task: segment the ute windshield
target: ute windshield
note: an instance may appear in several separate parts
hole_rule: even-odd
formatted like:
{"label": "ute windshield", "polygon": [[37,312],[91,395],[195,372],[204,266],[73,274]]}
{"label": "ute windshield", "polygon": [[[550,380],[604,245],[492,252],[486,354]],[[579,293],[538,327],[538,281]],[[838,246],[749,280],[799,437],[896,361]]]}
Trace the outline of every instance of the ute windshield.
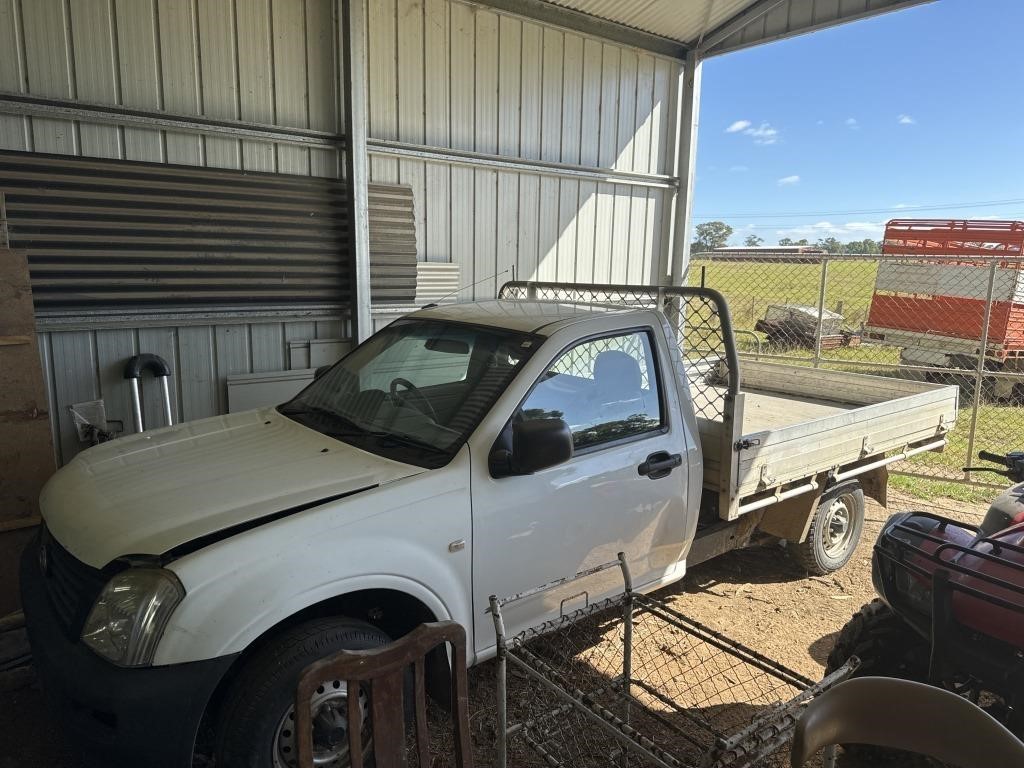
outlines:
{"label": "ute windshield", "polygon": [[323,433],[389,458],[426,467],[446,465],[539,344],[539,336],[448,321],[410,319],[396,321],[367,340],[279,410],[282,414]]}

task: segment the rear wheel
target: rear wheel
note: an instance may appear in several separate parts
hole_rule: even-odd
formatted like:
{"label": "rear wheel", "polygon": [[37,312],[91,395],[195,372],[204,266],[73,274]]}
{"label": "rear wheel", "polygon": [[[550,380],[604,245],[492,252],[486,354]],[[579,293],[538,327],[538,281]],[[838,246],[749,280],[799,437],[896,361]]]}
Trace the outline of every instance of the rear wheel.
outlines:
{"label": "rear wheel", "polygon": [[798,563],[811,574],[826,575],[843,567],[850,559],[860,539],[864,522],[865,508],[864,493],[856,480],[837,484],[823,494],[813,518],[805,542],[792,545],[791,550]]}

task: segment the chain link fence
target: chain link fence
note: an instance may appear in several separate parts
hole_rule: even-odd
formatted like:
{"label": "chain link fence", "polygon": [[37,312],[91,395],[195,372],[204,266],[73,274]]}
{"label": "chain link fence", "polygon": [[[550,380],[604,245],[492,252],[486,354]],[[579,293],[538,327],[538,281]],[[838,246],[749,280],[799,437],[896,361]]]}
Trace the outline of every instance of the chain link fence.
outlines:
{"label": "chain link fence", "polygon": [[703,253],[693,257],[688,274],[688,285],[713,288],[727,297],[741,357],[956,385],[960,387],[960,415],[943,454],[925,453],[893,467],[893,471],[948,481],[991,484],[993,475],[964,471],[981,448],[1001,454],[1024,446],[1024,261],[979,256],[914,258],[870,255],[751,255]]}

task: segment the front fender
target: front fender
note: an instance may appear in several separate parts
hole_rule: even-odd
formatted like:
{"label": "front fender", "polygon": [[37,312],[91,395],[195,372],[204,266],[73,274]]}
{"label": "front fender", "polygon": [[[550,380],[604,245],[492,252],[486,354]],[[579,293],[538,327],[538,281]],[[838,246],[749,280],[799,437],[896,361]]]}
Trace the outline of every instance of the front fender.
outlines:
{"label": "front fender", "polygon": [[[188,624],[205,612],[186,609],[175,614],[175,620],[167,629],[154,660],[155,666],[188,662],[194,657],[215,658],[243,651],[254,641],[291,616],[319,603],[338,597],[369,589],[387,589],[414,597],[426,606],[438,620],[453,619],[466,626],[471,617],[467,605],[456,606],[454,611],[436,591],[419,582],[391,574],[365,574],[318,585],[292,595],[279,595],[281,601],[262,613],[243,618],[232,635],[232,623],[226,623],[226,632],[198,633],[186,629]],[[229,615],[237,615],[237,606],[222,604],[220,611]]]}
{"label": "front fender", "polygon": [[471,546],[451,552],[448,545],[457,540],[471,541],[471,513],[468,477],[468,450],[446,467],[262,526],[209,546],[169,565],[184,585],[187,596],[176,609],[157,648],[154,664],[171,664],[217,657],[242,651],[271,628],[299,612],[326,600],[366,589],[389,589],[403,592],[425,604],[438,618],[457,620],[472,637],[471,584]]}

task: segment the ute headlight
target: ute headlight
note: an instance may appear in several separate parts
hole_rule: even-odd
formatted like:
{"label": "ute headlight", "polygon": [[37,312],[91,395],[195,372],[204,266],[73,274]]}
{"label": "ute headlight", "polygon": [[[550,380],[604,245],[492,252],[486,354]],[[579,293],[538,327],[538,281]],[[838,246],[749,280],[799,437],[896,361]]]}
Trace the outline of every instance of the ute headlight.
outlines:
{"label": "ute headlight", "polygon": [[151,663],[156,647],[174,609],[184,597],[185,592],[178,578],[166,569],[136,567],[125,570],[111,578],[95,602],[82,630],[82,641],[98,654],[120,666],[145,666]]}

